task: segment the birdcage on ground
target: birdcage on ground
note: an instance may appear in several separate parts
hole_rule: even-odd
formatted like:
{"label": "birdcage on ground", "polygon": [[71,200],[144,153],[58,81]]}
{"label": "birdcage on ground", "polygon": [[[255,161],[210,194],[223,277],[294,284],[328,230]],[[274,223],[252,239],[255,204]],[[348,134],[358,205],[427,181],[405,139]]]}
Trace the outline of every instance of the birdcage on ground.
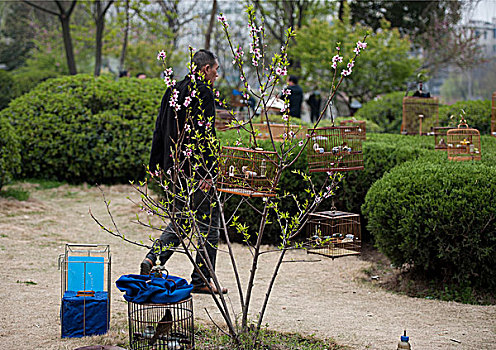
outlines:
{"label": "birdcage on ground", "polygon": [[65,252],[59,256],[59,268],[61,272],[61,331],[62,337],[77,337],[104,334],[108,331],[110,319],[110,284],[111,258],[109,245],[99,244],[66,244]]}
{"label": "birdcage on ground", "polygon": [[275,179],[277,168],[277,153],[272,151],[266,151],[260,148],[253,149],[242,147],[233,147],[223,146],[219,160],[220,171],[219,174],[218,190],[224,192],[245,196],[254,197],[270,197],[275,196],[276,186]]}
{"label": "birdcage on ground", "polygon": [[449,160],[458,161],[477,160],[481,160],[481,145],[480,132],[476,129],[470,128],[463,118],[457,128],[454,128],[447,131],[447,146],[448,144],[447,152]]}
{"label": "birdcage on ground", "polygon": [[270,139],[270,132],[275,142],[283,142],[287,139],[301,139],[305,137],[307,129],[307,127],[299,125],[290,125],[274,123],[266,124],[268,123],[253,123],[253,127],[257,130],[256,135],[257,139]]}
{"label": "birdcage on ground", "polygon": [[164,350],[175,349],[180,350],[194,349],[194,334],[193,303],[192,298],[191,296],[179,302],[167,304],[147,303],[140,303],[128,302],[128,313],[130,344],[130,350]]}
{"label": "birdcage on ground", "polygon": [[495,136],[496,138],[496,92],[493,92],[492,97],[492,102],[491,121],[491,135]]}
{"label": "birdcage on ground", "polygon": [[362,120],[357,120],[353,118],[354,119],[345,120],[341,120],[340,123],[341,126],[357,126],[358,128],[358,132],[362,141],[366,141],[366,121]]}
{"label": "birdcage on ground", "polygon": [[427,135],[432,128],[438,125],[438,113],[439,103],[437,98],[428,97],[428,98],[408,96],[403,98],[403,116],[401,128],[401,134],[412,134]]}
{"label": "birdcage on ground", "polygon": [[364,166],[363,163],[362,140],[358,126],[331,126],[312,129],[309,129],[310,139],[307,145],[307,155],[309,172],[338,172],[358,170],[363,170]]}
{"label": "birdcage on ground", "polygon": [[447,150],[448,146],[447,145],[447,131],[453,128],[451,127],[433,127],[434,138],[435,150]]}
{"label": "birdcage on ground", "polygon": [[328,211],[318,212],[310,214],[306,227],[307,247],[307,252],[313,254],[317,254],[332,258],[354,255],[359,255],[361,250],[361,235],[360,216],[357,214],[333,210]]}

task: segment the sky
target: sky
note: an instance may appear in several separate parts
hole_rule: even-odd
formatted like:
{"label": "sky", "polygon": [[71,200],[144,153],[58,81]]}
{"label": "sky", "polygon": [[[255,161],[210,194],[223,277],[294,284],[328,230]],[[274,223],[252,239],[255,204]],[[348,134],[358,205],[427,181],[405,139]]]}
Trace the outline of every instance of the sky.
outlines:
{"label": "sky", "polygon": [[495,17],[496,19],[496,0],[481,0],[476,7],[471,13],[467,14],[467,19],[481,20],[488,22],[492,22],[492,18]]}

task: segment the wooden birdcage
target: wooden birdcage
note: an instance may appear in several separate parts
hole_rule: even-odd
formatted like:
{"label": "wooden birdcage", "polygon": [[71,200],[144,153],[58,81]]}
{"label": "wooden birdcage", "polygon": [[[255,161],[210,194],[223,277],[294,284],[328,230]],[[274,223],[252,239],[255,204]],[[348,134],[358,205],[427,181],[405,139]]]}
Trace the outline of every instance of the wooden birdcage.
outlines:
{"label": "wooden birdcage", "polygon": [[435,150],[447,150],[448,146],[447,145],[447,131],[453,128],[451,127],[433,127],[434,138],[435,146]]}
{"label": "wooden birdcage", "polygon": [[360,133],[357,126],[331,126],[312,129],[309,129],[310,139],[307,145],[307,153],[309,172],[337,172],[359,170],[363,170],[363,163],[362,140]]}
{"label": "wooden birdcage", "polygon": [[480,133],[477,129],[469,128],[465,120],[463,118],[457,128],[454,128],[447,131],[447,142],[448,146],[447,151],[449,160],[459,161],[476,160],[481,160],[481,146]]}
{"label": "wooden birdcage", "polygon": [[129,324],[130,350],[177,349],[194,349],[194,332],[193,307],[192,296],[176,303],[165,304],[149,303],[141,303],[128,302],[128,316]]}
{"label": "wooden birdcage", "polygon": [[358,127],[358,131],[362,140],[365,141],[366,139],[366,121],[362,120],[357,120],[353,118],[354,119],[344,120],[340,121],[340,125],[343,126],[356,126]]}
{"label": "wooden birdcage", "polygon": [[277,168],[277,153],[272,151],[266,151],[260,148],[253,149],[241,147],[231,147],[223,146],[219,161],[220,169],[219,176],[219,191],[252,197],[270,197],[275,196],[276,185],[275,180],[275,176]]}
{"label": "wooden birdcage", "polygon": [[289,137],[291,140],[291,132],[294,138],[299,139],[303,138],[306,134],[307,128],[303,126],[297,125],[291,125],[271,123],[272,124],[260,123],[253,123],[253,127],[257,130],[257,139],[270,139],[269,126],[270,124],[270,131],[272,134],[274,141],[278,142],[282,142]]}
{"label": "wooden birdcage", "polygon": [[359,214],[355,214],[341,211],[332,210],[330,211],[319,212],[310,214],[309,219],[306,225],[306,231],[309,248],[307,248],[307,253],[317,254],[333,258],[352,255],[359,255],[361,248],[361,231],[360,218]]}
{"label": "wooden birdcage", "polygon": [[412,134],[426,135],[431,128],[437,126],[438,122],[438,112],[439,104],[437,98],[427,98],[407,96],[403,98],[403,116],[401,128],[401,134]]}
{"label": "wooden birdcage", "polygon": [[496,138],[496,92],[493,92],[492,97],[492,103],[491,122],[491,135],[495,136]]}

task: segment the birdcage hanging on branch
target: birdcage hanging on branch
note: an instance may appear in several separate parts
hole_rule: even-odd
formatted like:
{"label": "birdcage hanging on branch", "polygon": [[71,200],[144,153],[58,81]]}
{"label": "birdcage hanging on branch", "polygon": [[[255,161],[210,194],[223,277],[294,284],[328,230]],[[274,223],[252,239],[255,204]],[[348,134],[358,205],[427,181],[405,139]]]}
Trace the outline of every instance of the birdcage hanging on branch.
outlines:
{"label": "birdcage hanging on branch", "polygon": [[492,103],[491,122],[491,135],[495,136],[496,138],[496,92],[493,92],[492,97]]}
{"label": "birdcage hanging on branch", "polygon": [[453,128],[451,127],[433,127],[435,150],[447,150],[448,147],[446,142],[447,138],[447,131]]}
{"label": "birdcage hanging on branch", "polygon": [[307,248],[308,253],[321,255],[332,258],[354,255],[359,255],[361,250],[361,231],[360,218],[359,214],[338,211],[334,208],[329,211],[318,212],[310,214],[309,219],[306,224]]}
{"label": "birdcage hanging on branch", "polygon": [[219,158],[219,163],[220,169],[219,173],[218,190],[223,192],[252,197],[271,197],[275,196],[276,186],[275,178],[277,170],[277,153],[272,151],[266,151],[261,148],[229,147],[224,145]]}
{"label": "birdcage hanging on branch", "polygon": [[401,133],[407,135],[412,135],[416,134],[423,135],[427,135],[433,126],[434,128],[438,123],[438,113],[439,103],[437,98],[427,97],[429,98],[408,96],[403,98],[403,115],[401,129]]}
{"label": "birdcage hanging on branch", "polygon": [[448,146],[447,151],[449,160],[458,161],[477,160],[481,160],[481,147],[480,132],[476,129],[471,128],[470,129],[462,115],[461,121],[457,128],[454,128],[447,131],[447,144]]}
{"label": "birdcage hanging on branch", "polygon": [[358,126],[333,126],[329,127],[323,127],[307,130],[310,136],[310,140],[307,144],[307,155],[309,172],[340,172],[358,170],[363,170],[364,166],[363,163],[362,140],[360,131]]}
{"label": "birdcage hanging on branch", "polygon": [[340,123],[341,126],[356,126],[358,127],[358,131],[361,139],[364,141],[366,140],[366,121],[362,120],[356,120],[354,117],[353,119],[345,120],[341,120]]}

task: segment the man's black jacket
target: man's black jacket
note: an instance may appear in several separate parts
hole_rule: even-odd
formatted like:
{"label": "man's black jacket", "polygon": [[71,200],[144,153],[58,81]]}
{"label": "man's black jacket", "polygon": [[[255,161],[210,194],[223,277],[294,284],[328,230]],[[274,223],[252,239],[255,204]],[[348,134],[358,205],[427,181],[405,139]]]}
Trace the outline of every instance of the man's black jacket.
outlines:
{"label": "man's black jacket", "polygon": [[[193,82],[189,75],[173,87],[167,89],[162,99],[161,106],[156,121],[152,142],[149,166],[152,172],[159,168],[166,171],[173,167],[174,163],[172,150],[178,149],[177,159],[179,160],[180,168],[185,171],[185,175],[190,176],[192,163],[197,165],[196,161],[188,161],[188,149],[192,149],[188,145],[193,144],[194,154],[199,154],[206,163],[207,166],[200,166],[195,173],[201,178],[210,177],[206,168],[210,169],[211,173],[215,173],[216,158],[213,151],[207,146],[206,137],[215,136],[215,101],[212,88],[196,76]],[[177,104],[181,106],[178,111],[171,105],[174,89],[178,91]],[[178,138],[187,124],[192,131],[184,133],[186,137],[178,144]],[[202,136],[200,141],[192,138],[196,130]],[[186,108],[184,104],[187,98],[192,100]],[[203,153],[197,149],[201,144],[204,148]],[[194,159],[191,154],[189,159]]]}

